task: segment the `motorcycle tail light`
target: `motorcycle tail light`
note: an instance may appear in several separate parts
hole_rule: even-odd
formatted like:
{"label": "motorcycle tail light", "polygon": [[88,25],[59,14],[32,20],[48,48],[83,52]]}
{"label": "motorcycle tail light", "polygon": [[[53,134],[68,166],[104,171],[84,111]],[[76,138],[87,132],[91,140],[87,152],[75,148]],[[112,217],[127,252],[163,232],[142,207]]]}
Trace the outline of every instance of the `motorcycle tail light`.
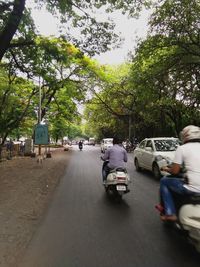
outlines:
{"label": "motorcycle tail light", "polygon": [[122,176],[124,177],[120,176],[117,176],[117,179],[120,180],[126,180],[126,177]]}

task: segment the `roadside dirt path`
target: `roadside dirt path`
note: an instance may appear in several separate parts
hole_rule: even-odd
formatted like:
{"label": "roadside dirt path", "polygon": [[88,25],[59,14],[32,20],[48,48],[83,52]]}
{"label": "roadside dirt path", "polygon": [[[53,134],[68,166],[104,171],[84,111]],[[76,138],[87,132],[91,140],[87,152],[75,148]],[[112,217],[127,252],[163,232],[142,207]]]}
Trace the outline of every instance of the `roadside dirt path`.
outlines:
{"label": "roadside dirt path", "polygon": [[0,163],[0,267],[15,267],[19,258],[20,258],[33,235],[39,223],[41,218],[45,211],[56,187],[64,174],[71,151],[72,150],[66,151],[62,148],[52,151],[52,158],[46,158],[42,164],[38,164],[36,158],[24,157],[14,159]]}

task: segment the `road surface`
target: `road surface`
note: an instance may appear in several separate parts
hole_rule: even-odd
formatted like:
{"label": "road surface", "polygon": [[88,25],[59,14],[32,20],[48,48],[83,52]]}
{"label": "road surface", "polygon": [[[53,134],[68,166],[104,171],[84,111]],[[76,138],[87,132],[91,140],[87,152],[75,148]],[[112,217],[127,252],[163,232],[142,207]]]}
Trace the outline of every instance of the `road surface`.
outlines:
{"label": "road surface", "polygon": [[101,169],[102,163],[100,159],[100,147],[96,146],[84,146],[83,151],[79,151],[76,145],[74,146],[71,158],[63,178],[54,195],[54,197],[38,229],[29,245],[25,254],[19,266],[22,267],[195,267],[199,267],[200,257],[193,247],[186,242],[184,238],[171,229],[166,229],[160,221],[154,207],[158,199],[158,194],[159,182],[155,180],[149,172],[137,173],[134,168],[132,154],[129,154],[129,161],[127,166],[132,182],[130,185],[131,192],[124,196],[121,203],[117,203],[107,198],[101,180]]}

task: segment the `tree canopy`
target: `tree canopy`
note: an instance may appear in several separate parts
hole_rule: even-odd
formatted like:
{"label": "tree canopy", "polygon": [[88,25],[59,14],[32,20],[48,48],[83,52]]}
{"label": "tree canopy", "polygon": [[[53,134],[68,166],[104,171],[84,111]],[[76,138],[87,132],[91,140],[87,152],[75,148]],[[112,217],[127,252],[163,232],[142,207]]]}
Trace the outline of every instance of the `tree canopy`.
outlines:
{"label": "tree canopy", "polygon": [[[49,122],[52,133],[56,139],[65,136],[67,132],[80,133],[80,128],[73,125],[81,123],[81,117],[77,108],[77,103],[86,103],[86,108],[84,112],[85,126],[84,124],[85,134],[100,138],[113,136],[117,132],[124,139],[137,137],[141,139],[148,136],[178,136],[179,131],[188,124],[200,124],[199,114],[200,100],[200,0],[170,0],[154,1],[154,7],[149,22],[150,29],[146,38],[138,42],[127,63],[117,67],[101,66],[90,57],[97,53],[104,52],[112,47],[113,42],[117,45],[120,40],[114,31],[114,25],[112,21],[100,19],[94,14],[98,9],[108,13],[118,9],[132,16],[137,15],[142,8],[150,6],[150,1],[72,1],[44,1],[34,1],[38,7],[44,6],[64,23],[65,30],[60,37],[46,37],[38,35],[31,14],[31,10],[27,9],[25,1],[0,1],[0,56],[1,60],[0,73],[2,82],[0,88],[1,113],[0,118],[1,137],[5,139],[8,134],[20,126],[22,132],[24,124],[28,129],[32,122],[37,120],[39,81],[42,92],[42,118]],[[76,35],[72,28],[78,30]]]}
{"label": "tree canopy", "polygon": [[[14,58],[8,55],[6,63],[1,64],[2,83],[0,89],[1,112],[0,119],[1,136],[4,140],[16,127],[20,127],[25,119],[34,118],[36,124],[38,115],[39,86],[42,92],[41,105],[41,118],[53,123],[57,120],[62,118],[69,122],[77,118],[78,114],[77,107],[77,103],[84,100],[89,85],[89,81],[102,72],[101,67],[94,61],[87,57],[78,49],[61,38],[49,38],[41,37],[36,39],[36,45],[33,50],[23,49],[23,54],[21,50],[16,50]],[[25,77],[18,77],[19,70],[23,73]]]}
{"label": "tree canopy", "polygon": [[[120,110],[124,116],[122,116],[121,129],[127,129],[123,132],[124,138],[128,137],[132,139],[136,136],[140,139],[145,137],[163,135],[170,136],[172,135],[177,136],[182,128],[188,124],[200,124],[199,116],[200,106],[199,98],[200,86],[199,82],[200,72],[200,55],[199,51],[200,45],[200,12],[200,5],[199,1],[167,1],[158,4],[149,21],[150,29],[146,39],[138,43],[137,49],[130,59],[129,67],[130,71],[122,77],[113,85],[108,84],[109,90],[102,87],[99,97],[106,97],[106,102],[102,112],[98,103],[96,106],[96,95],[93,100],[92,113],[88,104],[86,113],[90,114],[91,122],[96,124],[96,128],[100,128],[107,129],[106,132],[118,130],[116,112]],[[98,123],[95,119],[97,115],[107,118]],[[117,92],[117,105],[115,98]],[[102,127],[102,123],[108,123]],[[100,136],[102,133],[98,131]]]}
{"label": "tree canopy", "polygon": [[[151,4],[149,0],[143,0],[131,1],[127,0],[123,1],[119,0],[113,1],[108,0],[98,1],[89,0],[87,1],[74,0],[76,1],[61,0],[57,1],[45,0],[42,1],[36,0],[34,2],[38,8],[45,6],[47,10],[55,16],[59,16],[60,20],[65,26],[66,31],[62,33],[66,40],[74,45],[89,55],[93,55],[96,53],[104,52],[110,48],[112,44],[117,42],[119,39],[116,33],[114,33],[114,22],[110,20],[97,19],[96,12],[99,9],[104,8],[105,12],[109,13],[116,9],[128,14],[131,16],[137,15],[144,5],[147,7]],[[36,34],[34,23],[31,17],[31,9],[27,9],[25,0],[10,0],[5,1],[0,1],[0,61],[7,51],[12,49],[12,47],[18,47],[27,46],[31,43],[34,43],[33,35]],[[78,37],[72,32],[71,29],[78,29],[79,31]]]}

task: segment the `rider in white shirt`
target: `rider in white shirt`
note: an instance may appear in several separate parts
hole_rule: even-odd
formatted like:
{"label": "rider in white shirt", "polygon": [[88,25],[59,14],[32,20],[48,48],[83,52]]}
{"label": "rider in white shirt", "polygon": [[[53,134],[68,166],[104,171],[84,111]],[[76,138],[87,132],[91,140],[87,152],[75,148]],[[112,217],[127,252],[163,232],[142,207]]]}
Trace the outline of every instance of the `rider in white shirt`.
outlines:
{"label": "rider in white shirt", "polygon": [[193,125],[189,125],[182,130],[181,134],[181,138],[183,142],[183,145],[179,146],[176,151],[175,156],[173,163],[171,167],[162,167],[162,170],[177,176],[180,172],[183,165],[186,171],[185,174],[185,180],[179,178],[173,177],[163,177],[160,182],[160,190],[161,198],[164,203],[165,211],[165,215],[161,216],[161,219],[164,220],[177,221],[176,211],[171,191],[182,195],[192,195],[198,193],[200,194],[200,128]]}
{"label": "rider in white shirt", "polygon": [[173,162],[181,166],[183,162],[186,170],[187,184],[184,184],[184,187],[191,191],[200,193],[200,142],[188,142],[183,145],[179,147],[178,148]]}

